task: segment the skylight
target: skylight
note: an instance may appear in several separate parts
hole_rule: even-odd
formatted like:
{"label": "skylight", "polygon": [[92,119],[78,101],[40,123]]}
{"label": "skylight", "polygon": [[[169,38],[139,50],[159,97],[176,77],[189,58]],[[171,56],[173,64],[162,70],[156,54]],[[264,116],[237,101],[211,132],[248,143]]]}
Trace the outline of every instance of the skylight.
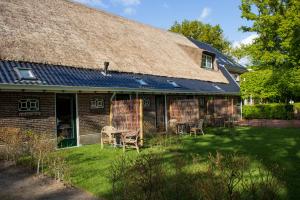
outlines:
{"label": "skylight", "polygon": [[20,78],[18,79],[27,80],[33,80],[37,79],[33,72],[32,73],[32,69],[30,68],[15,68],[18,76]]}
{"label": "skylight", "polygon": [[171,80],[167,80],[169,84],[171,84],[173,87],[180,88],[180,85],[176,83],[176,82]]}
{"label": "skylight", "polygon": [[147,86],[149,84],[147,82],[140,78],[135,78],[136,82],[137,82],[141,85],[143,86]]}
{"label": "skylight", "polygon": [[218,86],[214,84],[213,85],[214,87],[219,90],[223,91],[223,89],[222,89]]}

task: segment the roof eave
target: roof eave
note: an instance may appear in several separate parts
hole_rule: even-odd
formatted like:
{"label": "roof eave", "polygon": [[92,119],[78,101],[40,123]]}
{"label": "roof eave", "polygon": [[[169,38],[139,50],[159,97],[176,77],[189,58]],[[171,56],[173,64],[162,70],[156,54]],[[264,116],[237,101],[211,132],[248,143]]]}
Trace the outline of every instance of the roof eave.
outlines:
{"label": "roof eave", "polygon": [[168,94],[180,94],[203,95],[221,95],[236,96],[241,95],[237,92],[215,92],[201,91],[179,90],[164,90],[160,89],[142,88],[129,88],[95,87],[85,87],[79,86],[81,87],[71,86],[66,86],[52,85],[54,86],[46,85],[32,85],[12,84],[0,84],[0,91],[12,91],[35,92],[61,92],[84,93],[109,93],[113,92],[132,93],[145,93]]}

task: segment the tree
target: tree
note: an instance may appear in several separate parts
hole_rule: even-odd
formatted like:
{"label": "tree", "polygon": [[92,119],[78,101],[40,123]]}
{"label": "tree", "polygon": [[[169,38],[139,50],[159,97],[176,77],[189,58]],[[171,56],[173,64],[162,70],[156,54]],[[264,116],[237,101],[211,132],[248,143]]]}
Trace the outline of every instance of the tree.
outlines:
{"label": "tree", "polygon": [[264,68],[267,66],[271,66],[275,68],[280,68],[287,67],[285,68],[300,67],[300,0],[242,0],[240,8],[242,12],[242,17],[253,22],[251,26],[242,26],[241,29],[245,32],[256,32],[258,36],[252,45],[248,46],[247,50],[256,64]]}
{"label": "tree", "polygon": [[227,40],[225,38],[223,34],[223,31],[220,25],[213,26],[209,24],[205,24],[199,21],[195,20],[192,21],[184,20],[181,24],[177,22],[174,23],[169,30],[172,32],[179,33],[187,37],[204,42],[205,42],[211,45],[224,53],[228,53],[229,52],[231,43]]}

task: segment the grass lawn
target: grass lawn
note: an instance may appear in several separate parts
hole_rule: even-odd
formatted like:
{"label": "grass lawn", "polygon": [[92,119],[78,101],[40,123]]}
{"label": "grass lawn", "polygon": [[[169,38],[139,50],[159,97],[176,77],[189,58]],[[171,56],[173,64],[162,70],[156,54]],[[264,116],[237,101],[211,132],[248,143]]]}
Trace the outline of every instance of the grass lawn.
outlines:
{"label": "grass lawn", "polygon": [[[167,147],[156,147],[158,151],[162,151],[167,161],[171,157],[178,156],[173,152],[180,153],[184,159],[191,159],[186,155],[194,154],[198,154],[203,158],[203,162],[205,162],[208,154],[218,151],[222,153],[231,152],[238,152],[246,155],[250,158],[252,163],[256,163],[267,168],[270,163],[277,163],[284,171],[284,176],[278,176],[285,184],[286,199],[300,199],[300,129],[258,128],[239,127],[241,128],[229,129],[222,128],[216,129],[207,129],[205,136],[183,136],[182,145],[171,146]],[[111,193],[111,188],[107,176],[108,170],[112,162],[123,154],[122,149],[115,149],[108,146],[101,151],[100,145],[96,145],[89,145],[78,148],[66,149],[57,152],[66,155],[67,161],[71,167],[71,180],[72,184],[90,192],[100,197],[110,198]],[[136,150],[129,150],[125,153],[136,157]],[[151,148],[144,148],[141,152],[147,152]]]}

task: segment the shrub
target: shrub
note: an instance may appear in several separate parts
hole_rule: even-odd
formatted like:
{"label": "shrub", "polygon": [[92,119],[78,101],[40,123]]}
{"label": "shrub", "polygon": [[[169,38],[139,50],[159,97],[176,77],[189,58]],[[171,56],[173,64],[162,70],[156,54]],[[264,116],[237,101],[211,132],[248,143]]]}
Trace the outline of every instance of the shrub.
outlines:
{"label": "shrub", "polygon": [[28,147],[31,158],[31,161],[36,169],[37,174],[38,174],[43,171],[46,163],[50,157],[50,153],[54,151],[54,142],[51,137],[47,134],[39,134],[28,131],[26,134],[28,142]]}
{"label": "shrub", "polygon": [[279,174],[278,168],[273,171],[265,171],[261,169],[258,171],[251,171],[249,159],[247,157],[235,154],[223,155],[217,152],[215,155],[210,154],[205,169],[199,167],[189,171],[187,166],[201,163],[201,159],[195,159],[195,155],[193,159],[184,159],[179,155],[176,154],[173,159],[168,162],[173,168],[164,164],[163,158],[161,155],[150,153],[144,154],[140,154],[137,159],[134,159],[123,156],[118,160],[114,161],[110,169],[109,177],[112,184],[112,191],[113,199],[132,200],[165,200],[169,199],[176,200],[194,199],[213,200],[217,199],[230,200],[255,199],[279,199],[278,192],[282,186],[272,174]]}
{"label": "shrub", "polygon": [[14,162],[15,164],[24,153],[24,137],[18,128],[3,127],[1,128],[0,129],[0,141],[4,146],[4,152],[2,152],[3,156],[2,156],[5,160],[9,160]]}
{"label": "shrub", "polygon": [[265,104],[251,105],[247,105],[243,106],[243,114],[244,118],[249,119],[292,119],[293,113],[293,105],[285,104],[277,104],[273,103],[275,104]]}

